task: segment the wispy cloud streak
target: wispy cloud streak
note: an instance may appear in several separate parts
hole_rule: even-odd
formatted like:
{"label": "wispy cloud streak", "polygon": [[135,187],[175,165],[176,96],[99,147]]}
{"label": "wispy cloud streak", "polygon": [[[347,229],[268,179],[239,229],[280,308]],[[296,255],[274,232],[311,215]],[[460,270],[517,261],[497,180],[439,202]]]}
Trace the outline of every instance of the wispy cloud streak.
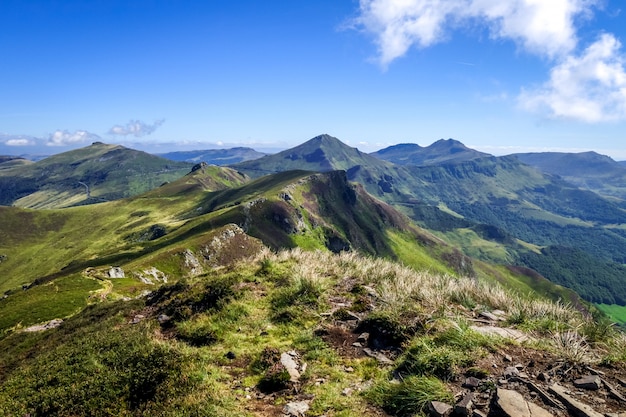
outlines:
{"label": "wispy cloud streak", "polygon": [[154,131],[164,123],[164,119],[160,119],[151,124],[149,124],[139,120],[131,120],[124,125],[116,125],[111,128],[108,132],[110,134],[122,136],[127,136],[131,135],[136,137],[140,137],[152,134]]}

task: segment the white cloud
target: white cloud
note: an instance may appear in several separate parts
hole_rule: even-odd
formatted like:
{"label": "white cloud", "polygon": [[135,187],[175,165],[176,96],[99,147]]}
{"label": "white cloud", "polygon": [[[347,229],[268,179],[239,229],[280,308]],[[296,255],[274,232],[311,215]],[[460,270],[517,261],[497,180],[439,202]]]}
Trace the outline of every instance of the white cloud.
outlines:
{"label": "white cloud", "polygon": [[48,137],[46,144],[48,146],[64,146],[73,145],[96,141],[100,140],[100,137],[98,135],[82,130],[78,130],[74,132],[70,132],[66,130],[57,130]]}
{"label": "white cloud", "polygon": [[14,139],[9,139],[4,142],[5,145],[10,146],[32,146],[36,143],[33,140],[24,138],[12,138]]}
{"label": "white cloud", "polygon": [[378,48],[378,61],[384,67],[396,59],[406,54],[412,46],[425,48],[447,40],[451,30],[474,24],[489,27],[492,38],[499,39],[511,39],[530,52],[550,57],[558,56],[570,52],[577,44],[575,19],[588,15],[599,0],[404,0],[360,0],[359,16],[353,21],[354,25],[373,35]]}
{"label": "white cloud", "polygon": [[491,35],[496,38],[511,39],[520,44],[524,49],[536,54],[554,57],[568,53],[575,48],[577,41],[575,18],[591,15],[591,8],[598,2],[594,0],[515,0],[511,1],[493,0],[468,0],[469,6],[468,14],[485,21],[491,27]]}
{"label": "white cloud", "polygon": [[140,137],[148,135],[154,132],[157,128],[163,124],[164,120],[160,119],[151,124],[148,124],[142,121],[138,120],[131,120],[125,126],[120,125],[116,125],[111,128],[108,133],[116,135],[125,136],[132,135],[136,137]]}
{"label": "white cloud", "polygon": [[517,100],[523,109],[537,111],[550,118],[568,118],[592,123],[626,119],[626,74],[621,44],[614,35],[605,34],[581,52],[577,29],[581,20],[591,18],[595,7],[602,7],[604,0],[360,0],[358,17],[353,21],[353,25],[373,35],[378,49],[377,61],[384,69],[394,60],[406,54],[411,47],[426,48],[447,40],[453,30],[474,26],[488,28],[491,38],[512,40],[525,51],[543,57],[551,67],[548,81],[536,88],[523,88]]}
{"label": "white cloud", "polygon": [[578,56],[572,55],[565,58],[551,69],[549,80],[537,89],[524,90],[519,97],[519,102],[524,109],[546,112],[550,117],[575,119],[587,122],[600,122],[626,119],[626,71],[624,67],[624,56],[620,53],[621,44],[613,35],[604,34]]}

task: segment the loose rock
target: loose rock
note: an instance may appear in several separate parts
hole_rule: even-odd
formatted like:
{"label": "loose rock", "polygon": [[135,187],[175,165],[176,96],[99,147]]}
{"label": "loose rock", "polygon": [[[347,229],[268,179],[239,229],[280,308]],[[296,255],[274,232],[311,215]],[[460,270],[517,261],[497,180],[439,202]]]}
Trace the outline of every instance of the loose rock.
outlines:
{"label": "loose rock", "polygon": [[600,389],[602,385],[600,377],[596,375],[591,375],[580,378],[574,381],[574,386],[578,388],[590,390],[596,390]]}
{"label": "loose rock", "polygon": [[497,405],[507,417],[550,417],[553,415],[546,410],[530,402],[527,402],[520,393],[516,391],[503,389],[499,388],[497,391],[496,396]]}
{"label": "loose rock", "polygon": [[429,404],[429,412],[430,416],[435,417],[445,417],[450,416],[454,408],[448,404],[442,402],[436,401],[431,401]]}
{"label": "loose rock", "polygon": [[306,401],[300,401],[296,402],[291,402],[285,405],[283,409],[283,413],[287,416],[300,417],[304,417],[306,413],[309,409],[309,403]]}

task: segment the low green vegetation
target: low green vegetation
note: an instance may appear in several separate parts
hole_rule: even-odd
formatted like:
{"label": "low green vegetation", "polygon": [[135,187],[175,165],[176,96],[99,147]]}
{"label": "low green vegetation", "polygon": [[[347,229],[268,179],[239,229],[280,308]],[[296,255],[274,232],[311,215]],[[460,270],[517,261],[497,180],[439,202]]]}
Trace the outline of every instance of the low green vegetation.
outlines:
{"label": "low green vegetation", "polygon": [[[554,323],[542,334],[540,325],[535,324],[535,336],[544,340],[544,354],[555,352],[568,361],[601,361],[622,367],[624,336],[610,326],[604,328],[603,336],[589,337],[594,323],[570,307],[543,300],[519,297],[495,285],[470,278],[418,271],[386,259],[368,258],[354,253],[333,254],[330,251],[303,251],[298,249],[273,253],[263,249],[255,257],[156,287],[148,296],[130,300],[98,301],[67,319],[58,327],[43,332],[23,332],[17,329],[0,336],[0,413],[4,415],[73,416],[257,416],[260,410],[277,414],[293,392],[294,382],[278,358],[290,351],[300,364],[306,363],[297,383],[298,392],[311,397],[309,414],[347,417],[369,415],[374,409],[383,409],[392,416],[422,415],[430,400],[452,401],[454,393],[448,382],[469,375],[483,375],[481,361],[513,342],[478,333],[467,322],[471,311],[502,309],[510,317],[524,317],[516,322],[531,328],[533,323]],[[349,322],[353,314],[360,314],[360,325],[352,331],[369,333],[369,346],[398,353],[387,366],[379,363],[373,357],[346,355],[344,338],[351,334],[340,327]],[[525,349],[537,349],[541,342]]]}
{"label": "low green vegetation", "polygon": [[0,335],[5,331],[14,327],[23,328],[56,318],[63,318],[73,315],[85,307],[90,301],[91,294],[102,288],[100,283],[94,279],[87,278],[79,274],[74,274],[25,291],[18,290],[5,299],[0,301],[1,314],[0,315]]}
{"label": "low green vegetation", "polygon": [[626,306],[624,306],[613,304],[596,304],[596,306],[612,320],[618,324],[622,326],[626,326]]}

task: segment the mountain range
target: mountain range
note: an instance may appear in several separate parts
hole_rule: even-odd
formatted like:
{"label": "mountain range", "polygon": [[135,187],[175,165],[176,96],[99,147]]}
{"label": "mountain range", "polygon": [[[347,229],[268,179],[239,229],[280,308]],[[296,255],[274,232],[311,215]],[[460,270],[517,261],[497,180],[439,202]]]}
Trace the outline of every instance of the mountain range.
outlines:
{"label": "mountain range", "polygon": [[[624,408],[618,386],[626,369],[626,338],[613,324],[624,320],[624,250],[626,220],[619,196],[607,197],[522,162],[518,156],[496,157],[472,152],[456,141],[440,141],[430,148],[412,147],[404,164],[390,162],[350,147],[325,134],[284,152],[226,166],[180,163],[102,142],[35,162],[8,157],[0,159],[0,177],[6,202],[0,208],[0,415],[65,416],[233,415],[250,416],[287,415],[424,415],[442,407],[469,410],[469,400],[480,394],[479,415],[499,415],[507,409],[543,409],[547,415],[615,414]],[[581,389],[580,378],[599,379],[593,391],[572,402],[568,393]],[[508,404],[506,395],[517,399],[516,407]],[[381,155],[400,156],[397,148]]]}
{"label": "mountain range", "polygon": [[[386,202],[418,224],[460,249],[467,255],[486,261],[533,268],[555,282],[575,289],[587,300],[602,304],[626,304],[625,270],[626,216],[619,193],[620,175],[624,170],[621,164],[596,154],[521,154],[497,157],[472,150],[452,139],[438,141],[427,147],[409,144],[396,145],[371,154],[364,153],[329,135],[320,135],[300,145],[282,152],[229,165],[234,169],[253,178],[294,170],[317,172],[345,171],[347,180],[360,184],[364,191]],[[191,167],[121,147],[96,143],[89,147],[56,156],[34,163],[12,158],[0,163],[0,182],[4,203],[30,207],[65,207],[135,195],[180,176]],[[589,178],[613,178],[616,185],[610,187],[612,195],[599,189],[584,186],[583,181],[592,182]],[[237,148],[232,153],[199,151],[194,155],[219,155],[225,161],[249,150]],[[573,251],[573,256],[562,256],[565,250]],[[130,166],[124,171],[118,170],[119,166]],[[149,177],[150,181],[137,180]]]}

